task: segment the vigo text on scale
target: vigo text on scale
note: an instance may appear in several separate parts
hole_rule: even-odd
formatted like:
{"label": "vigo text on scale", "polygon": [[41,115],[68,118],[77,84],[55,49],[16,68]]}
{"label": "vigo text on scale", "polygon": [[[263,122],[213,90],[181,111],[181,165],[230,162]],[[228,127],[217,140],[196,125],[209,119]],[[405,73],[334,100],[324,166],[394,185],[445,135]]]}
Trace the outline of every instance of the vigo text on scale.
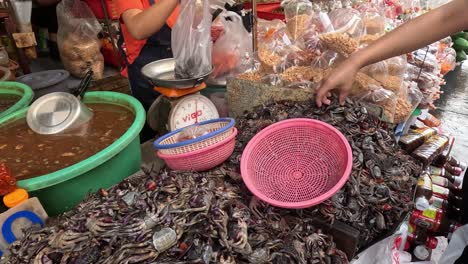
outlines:
{"label": "vigo text on scale", "polygon": [[170,58],[156,61],[148,64],[143,67],[141,72],[155,88],[154,89],[161,94],[154,102],[150,108],[147,115],[147,120],[150,127],[161,134],[204,121],[219,118],[218,112],[214,104],[206,97],[198,92],[206,87],[205,81],[211,73],[210,71],[205,74],[196,78],[188,79],[175,79],[175,59]]}

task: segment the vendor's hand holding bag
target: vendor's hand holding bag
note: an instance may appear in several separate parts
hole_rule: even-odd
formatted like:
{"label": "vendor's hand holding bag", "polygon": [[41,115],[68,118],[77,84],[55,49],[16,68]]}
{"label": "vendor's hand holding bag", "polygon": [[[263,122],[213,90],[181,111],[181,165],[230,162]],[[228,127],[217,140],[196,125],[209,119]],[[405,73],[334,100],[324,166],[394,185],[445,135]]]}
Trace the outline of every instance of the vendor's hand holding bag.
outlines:
{"label": "vendor's hand holding bag", "polygon": [[210,12],[208,0],[182,0],[178,21],[172,30],[172,48],[174,57],[176,61],[175,74],[177,79],[193,79],[207,74],[212,71],[211,54],[212,49],[211,28],[212,16]]}

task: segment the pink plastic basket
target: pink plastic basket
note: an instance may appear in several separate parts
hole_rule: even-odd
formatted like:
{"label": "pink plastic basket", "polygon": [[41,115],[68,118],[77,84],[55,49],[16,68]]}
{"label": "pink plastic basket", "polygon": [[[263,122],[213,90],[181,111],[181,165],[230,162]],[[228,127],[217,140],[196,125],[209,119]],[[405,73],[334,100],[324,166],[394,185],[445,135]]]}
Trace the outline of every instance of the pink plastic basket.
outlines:
{"label": "pink plastic basket", "polygon": [[237,129],[233,127],[229,136],[223,140],[204,148],[186,153],[180,154],[165,154],[160,151],[157,153],[160,158],[163,159],[168,167],[174,170],[185,171],[205,171],[213,168],[221,164],[230,157],[234,150],[235,144],[235,140],[237,133]]}
{"label": "pink plastic basket", "polygon": [[309,119],[290,119],[269,126],[256,135],[248,144],[243,153],[241,163],[241,171],[244,182],[250,191],[258,198],[274,206],[285,208],[307,208],[318,204],[334,195],[345,183],[349,177],[352,167],[352,153],[350,145],[342,133],[333,127],[320,121]]}

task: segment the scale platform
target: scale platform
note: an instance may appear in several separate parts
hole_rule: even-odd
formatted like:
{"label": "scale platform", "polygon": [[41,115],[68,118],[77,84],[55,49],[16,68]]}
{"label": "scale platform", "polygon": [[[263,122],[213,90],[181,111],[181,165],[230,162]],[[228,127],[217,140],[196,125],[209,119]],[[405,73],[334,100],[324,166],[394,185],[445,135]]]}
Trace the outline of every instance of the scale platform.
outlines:
{"label": "scale platform", "polygon": [[182,97],[186,95],[193,94],[206,88],[208,86],[204,83],[201,84],[193,88],[183,89],[179,89],[160,87],[154,87],[154,90],[167,97],[172,98],[177,98]]}

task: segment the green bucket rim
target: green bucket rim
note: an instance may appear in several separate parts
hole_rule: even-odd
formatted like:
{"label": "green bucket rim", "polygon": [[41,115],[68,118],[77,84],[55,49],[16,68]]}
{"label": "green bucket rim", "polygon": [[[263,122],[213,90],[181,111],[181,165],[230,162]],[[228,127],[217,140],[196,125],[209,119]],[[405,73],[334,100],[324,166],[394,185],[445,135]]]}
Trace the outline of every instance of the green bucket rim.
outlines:
{"label": "green bucket rim", "polygon": [[[21,96],[21,99],[13,105],[4,111],[0,113],[0,118],[6,117],[15,112],[27,107],[32,101],[34,96],[34,92],[30,87],[22,83],[6,81],[2,81],[0,84],[0,94],[12,94],[16,95]],[[5,83],[9,85],[8,88],[2,87]]]}
{"label": "green bucket rim", "polygon": [[[104,103],[111,103],[116,100],[115,104],[127,107],[135,113],[135,120],[126,132],[122,136],[109,146],[90,157],[82,161],[70,166],[54,172],[29,179],[18,181],[18,186],[29,191],[35,191],[59,184],[86,173],[104,163],[119,153],[129,145],[139,134],[143,127],[146,120],[145,111],[140,102],[131,96],[121,93],[105,91],[87,92],[83,101],[92,102],[101,102],[98,98],[114,98],[108,101],[103,100]],[[4,118],[0,118],[0,124],[1,124],[9,120],[16,119],[26,114],[28,109],[26,108]],[[127,105],[118,104],[118,102],[124,101],[128,103]]]}

